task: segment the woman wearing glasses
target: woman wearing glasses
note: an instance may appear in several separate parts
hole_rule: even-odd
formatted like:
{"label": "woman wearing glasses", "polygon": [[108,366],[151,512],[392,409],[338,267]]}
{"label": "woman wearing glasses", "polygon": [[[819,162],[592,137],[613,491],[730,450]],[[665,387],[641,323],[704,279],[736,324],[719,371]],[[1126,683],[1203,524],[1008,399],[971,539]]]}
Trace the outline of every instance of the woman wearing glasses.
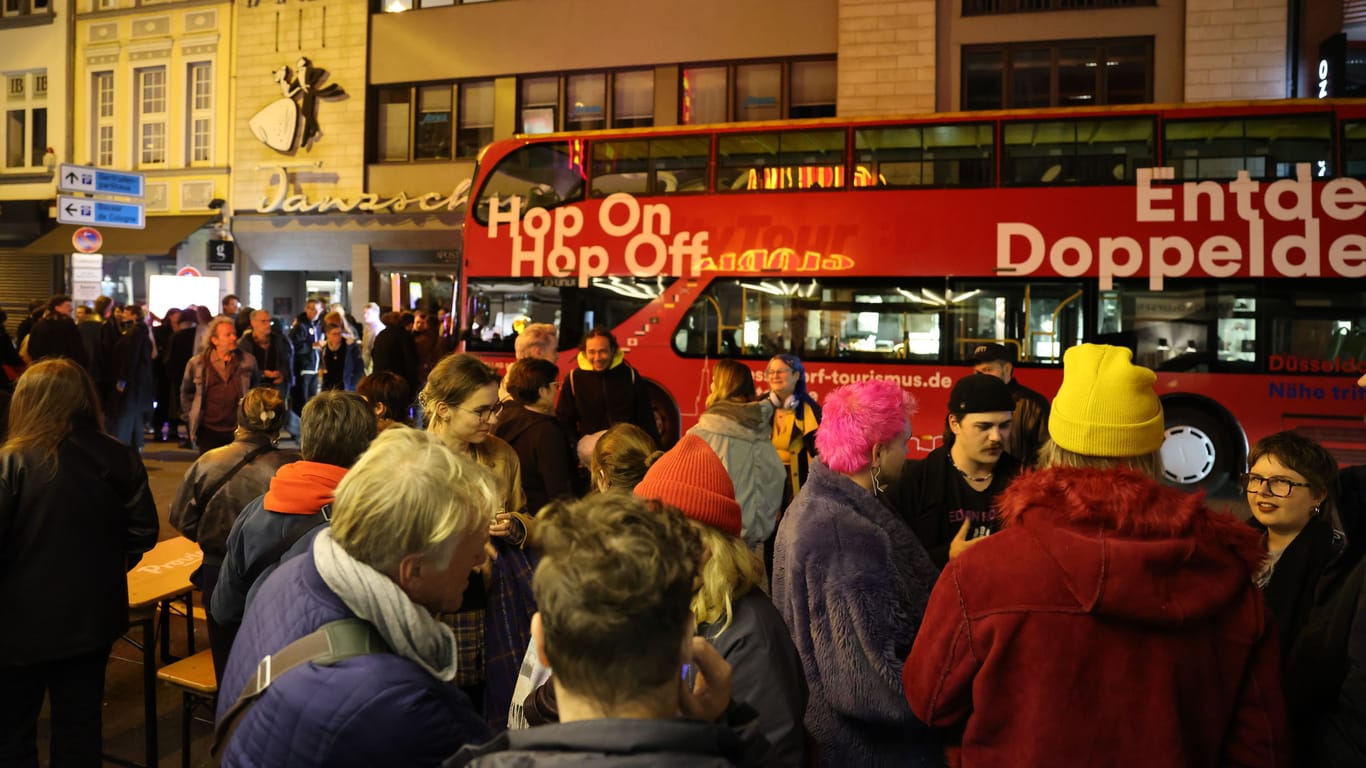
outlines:
{"label": "woman wearing glasses", "polygon": [[530,585],[535,565],[519,547],[526,542],[528,519],[520,515],[526,505],[518,456],[512,447],[492,433],[502,407],[498,394],[501,378],[497,371],[471,354],[445,356],[431,371],[418,399],[427,417],[427,429],[450,449],[492,470],[498,482],[501,511],[491,520],[489,560],[481,578],[471,579],[458,613],[440,616],[456,631],[460,656],[455,682],[467,692],[495,730],[506,729],[506,719],[521,659],[530,641],[530,622],[536,608]]}
{"label": "woman wearing glasses", "polygon": [[779,354],[769,360],[765,373],[769,391],[766,396],[775,407],[772,441],[787,471],[788,481],[784,491],[783,506],[790,502],[807,478],[810,459],[816,455],[816,434],[822,415],[821,408],[808,393],[805,373],[801,360],[793,354]]}
{"label": "woman wearing glasses", "polygon": [[1332,456],[1319,444],[1294,432],[1285,431],[1264,437],[1253,446],[1249,454],[1250,469],[1241,479],[1256,527],[1265,532],[1267,559],[1256,577],[1278,624],[1282,649],[1290,649],[1306,620],[1314,599],[1314,591],[1325,566],[1341,551],[1345,542],[1341,533],[1334,530],[1329,490],[1336,481],[1337,465]]}

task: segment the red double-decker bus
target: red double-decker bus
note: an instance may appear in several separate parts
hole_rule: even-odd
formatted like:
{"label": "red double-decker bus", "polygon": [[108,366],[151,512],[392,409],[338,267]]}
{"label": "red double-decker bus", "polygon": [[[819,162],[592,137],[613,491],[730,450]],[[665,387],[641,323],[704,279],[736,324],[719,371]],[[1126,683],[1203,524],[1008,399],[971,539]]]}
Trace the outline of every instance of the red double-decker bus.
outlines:
{"label": "red double-decker bus", "polygon": [[912,449],[927,452],[939,442],[948,391],[977,345],[998,341],[1018,350],[1017,378],[1050,397],[1060,383],[1062,351],[1086,340],[1129,346],[1137,362],[1156,370],[1169,430],[1163,453],[1170,483],[1214,487],[1241,473],[1249,441],[1280,429],[1297,428],[1324,443],[1345,463],[1366,462],[1366,392],[1354,385],[1366,363],[1366,102],[1332,100],[945,114],[890,119],[801,121],[522,136],[487,146],[477,166],[464,227],[461,299],[468,350],[506,364],[519,322],[552,322],[560,328],[566,366],[582,333],[595,325],[612,328],[634,366],[650,381],[664,433],[676,436],[700,415],[716,358],[741,358],[757,372],[774,353],[800,355],[815,395],[867,377],[897,380],[920,401]]}

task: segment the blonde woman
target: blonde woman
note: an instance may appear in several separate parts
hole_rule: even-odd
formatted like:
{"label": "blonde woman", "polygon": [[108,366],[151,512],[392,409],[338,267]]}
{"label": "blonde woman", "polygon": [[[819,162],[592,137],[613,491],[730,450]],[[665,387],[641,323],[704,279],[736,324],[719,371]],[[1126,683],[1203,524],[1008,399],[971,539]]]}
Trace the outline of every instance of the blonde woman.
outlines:
{"label": "blonde woman", "polygon": [[643,430],[633,424],[620,423],[607,430],[594,446],[590,469],[593,489],[599,492],[605,492],[612,489],[630,491],[639,483],[652,463],[662,455],[652,438]]}
{"label": "blonde woman", "polygon": [[690,433],[653,465],[633,492],[638,497],[655,500],[682,511],[697,532],[707,554],[702,567],[701,585],[691,602],[698,635],[707,639],[732,667],[732,700],[747,703],[759,713],[758,727],[769,743],[768,765],[799,766],[806,764],[804,721],[808,692],[799,655],[779,612],[761,588],[764,581],[763,563],[740,536],[743,516],[726,468],[707,444]]}
{"label": "blonde woman", "polygon": [[695,426],[689,432],[707,443],[725,466],[734,487],[734,494],[743,512],[742,538],[752,548],[765,542],[776,528],[777,516],[782,504],[786,472],[772,441],[772,422],[775,405],[768,399],[757,401],[753,376],[748,367],[734,360],[719,360],[715,367],[706,409]]}
{"label": "blonde woman", "polygon": [[432,371],[419,397],[427,422],[426,430],[458,455],[464,456],[491,470],[497,481],[498,511],[490,520],[490,562],[483,579],[471,579],[459,613],[442,616],[455,627],[463,659],[456,678],[497,731],[506,728],[506,717],[518,671],[518,663],[530,640],[530,622],[536,608],[530,587],[535,565],[519,547],[527,541],[529,519],[521,515],[526,503],[521,481],[520,462],[514,449],[491,432],[503,407],[498,397],[499,373],[471,354],[455,354],[442,359]]}

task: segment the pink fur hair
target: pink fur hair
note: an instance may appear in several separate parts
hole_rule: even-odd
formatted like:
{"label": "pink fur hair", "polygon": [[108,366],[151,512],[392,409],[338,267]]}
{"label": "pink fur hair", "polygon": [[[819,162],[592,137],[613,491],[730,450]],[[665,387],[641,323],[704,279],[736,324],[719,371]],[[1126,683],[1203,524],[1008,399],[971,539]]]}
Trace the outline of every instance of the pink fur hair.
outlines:
{"label": "pink fur hair", "polygon": [[861,471],[870,465],[873,445],[895,438],[908,423],[915,410],[914,398],[892,381],[870,380],[840,387],[829,394],[823,404],[823,415],[816,439],[818,453],[826,465],[834,471],[849,474]]}

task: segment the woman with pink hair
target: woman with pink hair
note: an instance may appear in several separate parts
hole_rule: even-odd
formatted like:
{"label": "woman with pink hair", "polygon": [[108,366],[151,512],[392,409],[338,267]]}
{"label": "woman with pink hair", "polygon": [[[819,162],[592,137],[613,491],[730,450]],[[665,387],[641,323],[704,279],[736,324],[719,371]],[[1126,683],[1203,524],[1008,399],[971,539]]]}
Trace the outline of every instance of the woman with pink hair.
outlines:
{"label": "woman with pink hair", "polygon": [[867,765],[941,766],[942,754],[934,734],[914,717],[905,699],[900,668],[916,634],[938,572],[912,530],[879,499],[891,478],[899,477],[911,431],[912,397],[891,381],[872,380],[841,387],[828,395],[809,476],[787,511],[776,540],[772,595],[797,647],[811,692],[804,722],[815,747],[814,762],[818,766]]}

